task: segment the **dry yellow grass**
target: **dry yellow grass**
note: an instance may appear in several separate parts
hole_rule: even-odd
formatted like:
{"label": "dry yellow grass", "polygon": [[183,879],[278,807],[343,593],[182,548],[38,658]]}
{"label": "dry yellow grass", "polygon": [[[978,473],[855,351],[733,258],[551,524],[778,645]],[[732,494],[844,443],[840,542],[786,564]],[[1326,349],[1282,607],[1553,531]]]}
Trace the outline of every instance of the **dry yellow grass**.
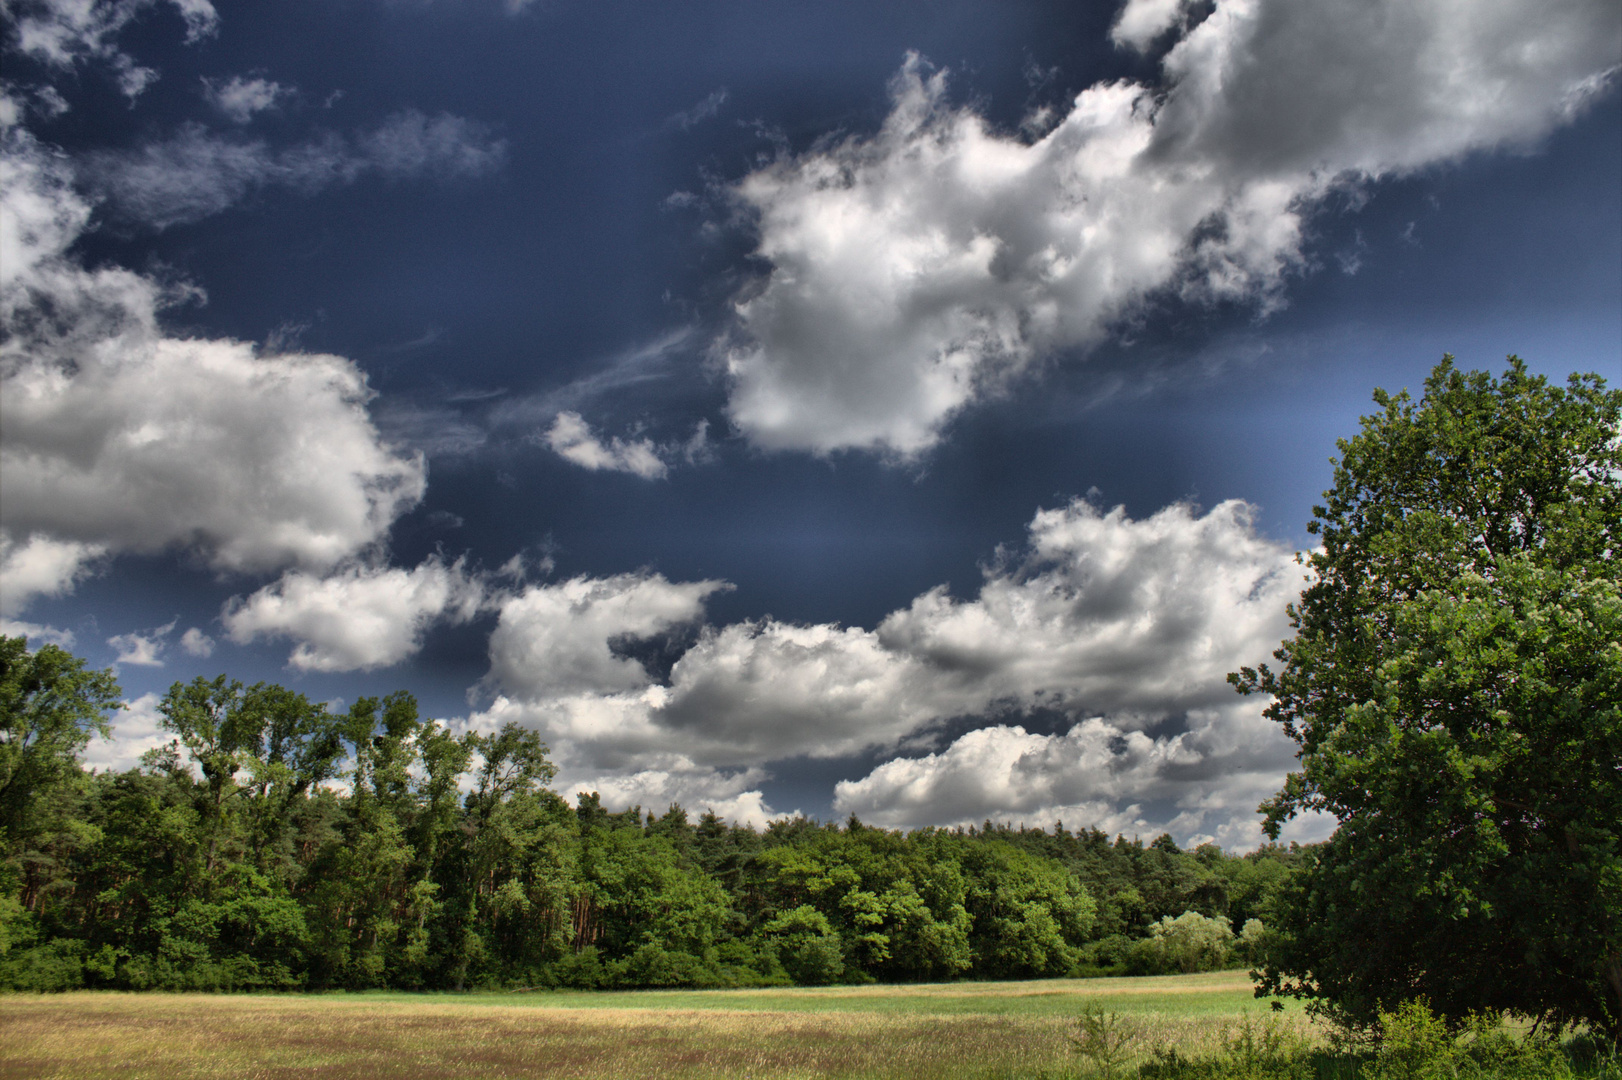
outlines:
{"label": "dry yellow grass", "polygon": [[[1067,1038],[1071,1017],[1088,1001],[1117,1002],[1145,1027],[1146,1045],[1175,1045],[1186,1052],[1215,1049],[1237,1011],[1176,1008],[1184,996],[1232,995],[1222,979],[1182,979],[842,988],[693,995],[707,1007],[659,1006],[650,995],[567,995],[568,1005],[543,994],[503,999],[389,996],[227,996],[93,993],[0,997],[0,1078],[80,1078],[113,1076],[159,1080],[230,1077],[246,1080],[293,1078],[557,1077],[584,1080],[750,1078],[761,1080],[874,1077],[943,1080],[1059,1070],[1073,1064]],[[1144,1008],[1169,993],[1171,1008]]]}

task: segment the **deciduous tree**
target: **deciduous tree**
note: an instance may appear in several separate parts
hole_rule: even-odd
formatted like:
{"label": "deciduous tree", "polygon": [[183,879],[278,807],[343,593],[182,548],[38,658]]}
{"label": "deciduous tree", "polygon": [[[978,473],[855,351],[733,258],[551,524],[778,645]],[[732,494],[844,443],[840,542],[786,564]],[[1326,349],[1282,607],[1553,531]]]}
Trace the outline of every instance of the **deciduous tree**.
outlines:
{"label": "deciduous tree", "polygon": [[1270,835],[1299,811],[1320,810],[1339,819],[1334,837],[1286,893],[1264,973],[1263,990],[1307,997],[1350,1022],[1364,1023],[1418,994],[1455,1022],[1472,1010],[1509,1010],[1559,1023],[1585,1022],[1622,1035],[1622,603],[1617,574],[1622,552],[1622,395],[1591,374],[1552,387],[1512,356],[1502,377],[1456,370],[1448,357],[1430,374],[1422,400],[1376,391],[1380,411],[1363,419],[1361,434],[1342,442],[1333,484],[1311,527],[1323,544],[1307,558],[1313,577],[1290,614],[1297,634],[1275,653],[1279,668],[1244,669],[1230,678],[1242,692],[1271,695],[1267,711],[1299,745],[1299,767],[1264,809]]}

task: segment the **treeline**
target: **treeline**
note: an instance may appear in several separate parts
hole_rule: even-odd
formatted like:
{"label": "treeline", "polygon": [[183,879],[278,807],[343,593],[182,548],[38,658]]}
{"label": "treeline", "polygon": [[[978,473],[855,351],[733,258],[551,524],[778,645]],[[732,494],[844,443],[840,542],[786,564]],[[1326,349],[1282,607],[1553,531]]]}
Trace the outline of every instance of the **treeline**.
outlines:
{"label": "treeline", "polygon": [[6,843],[0,894],[0,988],[245,989],[724,986],[1067,976],[1203,970],[1249,961],[1298,852],[1275,847],[1238,858],[1209,845],[1185,852],[1166,835],[1147,845],[1093,830],[985,828],[901,832],[798,818],[755,829],[671,806],[661,814],[607,810],[593,794],[571,806],[546,786],[554,771],[536,734],[518,727],[458,736],[420,714],[409,693],[362,699],[341,715],[280,686],[200,679],[171,688],[160,709],[173,741],[127,773],[88,773],[78,758],[119,694],[111,676],[50,645],[30,654],[21,638],[0,641],[0,804]]}

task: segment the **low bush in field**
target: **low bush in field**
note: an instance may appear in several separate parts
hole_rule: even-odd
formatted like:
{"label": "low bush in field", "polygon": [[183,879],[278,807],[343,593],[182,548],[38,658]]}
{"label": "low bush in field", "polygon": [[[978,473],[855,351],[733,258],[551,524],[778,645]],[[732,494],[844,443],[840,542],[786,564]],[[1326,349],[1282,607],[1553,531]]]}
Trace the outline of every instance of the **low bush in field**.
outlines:
{"label": "low bush in field", "polygon": [[1622,1080],[1622,1061],[1614,1049],[1581,1037],[1564,1045],[1550,1036],[1513,1034],[1498,1017],[1476,1016],[1452,1029],[1420,999],[1381,1014],[1375,1047],[1365,1051],[1333,1051],[1309,1045],[1300,1035],[1268,1021],[1259,1025],[1245,1018],[1216,1054],[1189,1058],[1174,1048],[1153,1048],[1150,1060],[1128,1064],[1143,1053],[1141,1031],[1130,1019],[1093,1007],[1078,1017],[1071,1045],[1081,1060],[1079,1068],[1064,1074],[1046,1074],[1032,1080],[1065,1080],[1070,1077],[1104,1080],[1362,1080]]}

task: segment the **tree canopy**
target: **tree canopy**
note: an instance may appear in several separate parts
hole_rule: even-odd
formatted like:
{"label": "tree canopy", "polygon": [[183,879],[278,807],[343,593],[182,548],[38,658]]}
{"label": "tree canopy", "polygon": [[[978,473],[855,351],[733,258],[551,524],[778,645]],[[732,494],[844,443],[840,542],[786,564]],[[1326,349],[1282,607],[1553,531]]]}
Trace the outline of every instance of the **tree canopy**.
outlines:
{"label": "tree canopy", "polygon": [[1246,953],[1223,932],[1196,950],[1167,948],[1162,923],[1203,927],[1264,918],[1298,852],[1274,848],[1243,857],[1085,832],[1001,827],[900,832],[794,818],[757,829],[671,806],[662,814],[606,809],[592,793],[570,805],[546,787],[554,769],[536,733],[519,727],[459,732],[421,714],[410,693],[361,698],[341,714],[281,686],[202,678],[172,686],[158,710],[172,741],[126,773],[87,773],[78,756],[118,700],[117,683],[61,650],[8,639],[0,652],[0,761],[27,811],[9,831],[0,872],[0,989],[61,989],[79,986],[177,989],[725,986],[1175,971],[1233,965]]}
{"label": "tree canopy", "polygon": [[1573,375],[1562,389],[1510,358],[1502,378],[1455,369],[1449,356],[1429,375],[1421,401],[1379,391],[1357,437],[1340,441],[1333,485],[1310,527],[1323,541],[1308,557],[1312,580],[1290,612],[1295,635],[1274,654],[1279,667],[1244,668],[1230,678],[1242,692],[1271,695],[1267,712],[1299,745],[1299,767],[1264,809],[1270,835],[1300,811],[1322,811],[1338,818],[1337,832],[1285,889],[1263,976],[1264,991],[1307,997],[1345,1020],[1363,1025],[1418,993],[1454,1021],[1474,1010],[1503,1010],[1622,1033],[1622,603],[1617,565],[1622,552],[1622,396],[1596,375]]}

